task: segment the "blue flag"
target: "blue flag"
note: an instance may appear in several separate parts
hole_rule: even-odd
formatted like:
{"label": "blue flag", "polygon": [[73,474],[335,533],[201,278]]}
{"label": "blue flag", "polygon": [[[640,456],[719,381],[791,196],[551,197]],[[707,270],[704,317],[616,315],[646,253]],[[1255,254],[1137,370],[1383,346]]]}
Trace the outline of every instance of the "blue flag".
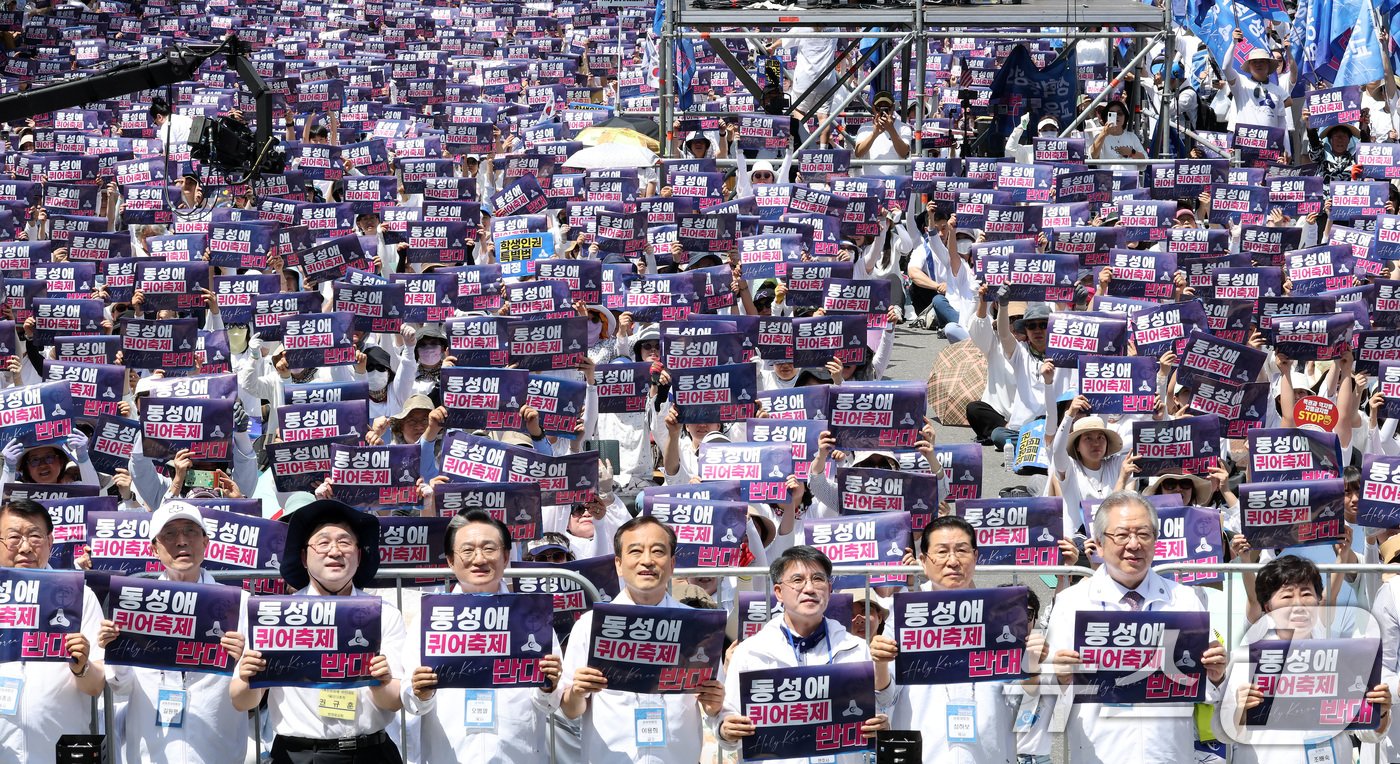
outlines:
{"label": "blue flag", "polygon": [[1370,0],[1363,0],[1361,12],[1346,48],[1333,84],[1337,86],[1364,85],[1384,77],[1381,49],[1374,20],[1374,12]]}
{"label": "blue flag", "polygon": [[696,70],[696,58],[693,40],[682,38],[675,43],[674,52],[674,67],[677,86],[678,105],[682,111],[689,110],[693,105],[693,96],[692,83]]}

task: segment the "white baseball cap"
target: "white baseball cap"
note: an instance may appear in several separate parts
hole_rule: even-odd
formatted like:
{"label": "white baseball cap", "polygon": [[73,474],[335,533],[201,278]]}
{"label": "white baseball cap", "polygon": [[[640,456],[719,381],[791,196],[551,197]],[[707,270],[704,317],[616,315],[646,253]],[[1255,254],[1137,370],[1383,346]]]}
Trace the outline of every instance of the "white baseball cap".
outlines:
{"label": "white baseball cap", "polygon": [[199,527],[202,532],[207,533],[201,513],[194,505],[181,501],[170,501],[163,504],[154,511],[148,526],[148,534],[151,542],[157,538],[166,525],[175,520],[189,520]]}

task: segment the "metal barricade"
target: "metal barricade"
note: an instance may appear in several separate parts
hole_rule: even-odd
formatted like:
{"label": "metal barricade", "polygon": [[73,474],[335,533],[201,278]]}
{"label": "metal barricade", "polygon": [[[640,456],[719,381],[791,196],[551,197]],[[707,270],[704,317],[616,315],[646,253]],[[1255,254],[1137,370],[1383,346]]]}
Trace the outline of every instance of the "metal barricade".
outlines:
{"label": "metal barricade", "polygon": [[[1265,566],[1261,563],[1165,563],[1152,568],[1158,574],[1187,573],[1223,573],[1227,616],[1223,643],[1234,646],[1234,620],[1244,615],[1236,610],[1232,576],[1256,572]],[[980,565],[975,572],[982,577],[1010,576],[1014,583],[1024,577],[1049,576],[1081,578],[1093,575],[1096,569],[1081,565],[1056,566]],[[875,577],[910,577],[909,586],[916,586],[923,577],[923,569],[917,566],[870,566],[834,565],[832,575],[865,577],[865,589],[888,586],[903,588],[902,584],[871,584],[869,579]],[[377,578],[394,580],[396,606],[402,610],[404,580],[439,579],[448,580],[453,576],[449,568],[391,568],[378,571]],[[596,602],[602,599],[601,592],[587,579],[575,571],[544,568],[506,568],[505,578],[564,578],[576,583]],[[690,577],[711,577],[767,580],[770,570],[765,567],[735,567],[731,568],[681,568],[673,571],[673,580]],[[114,763],[121,760],[116,748],[114,698],[109,686],[103,693],[103,706],[107,760]],[[1400,564],[1317,564],[1322,574],[1335,573],[1377,574],[1400,571]],[[280,572],[272,570],[227,570],[209,572],[217,580],[280,579]],[[264,755],[258,710],[253,710],[252,717],[255,750],[259,762]],[[547,731],[551,762],[557,761],[557,730],[552,716]],[[407,711],[399,712],[400,742],[407,742]],[[94,700],[92,730],[97,731],[97,706]],[[158,573],[137,573],[135,577],[156,578]],[[1066,744],[1065,734],[1058,733],[1060,747]],[[866,615],[868,619],[870,603],[866,602]],[[1378,749],[1375,764],[1380,764]]]}

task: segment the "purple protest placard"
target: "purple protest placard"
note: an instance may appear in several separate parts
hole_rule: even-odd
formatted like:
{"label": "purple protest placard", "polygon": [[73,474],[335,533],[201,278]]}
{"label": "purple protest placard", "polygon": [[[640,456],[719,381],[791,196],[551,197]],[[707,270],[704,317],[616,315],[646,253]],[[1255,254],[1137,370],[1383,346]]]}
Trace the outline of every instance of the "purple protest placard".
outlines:
{"label": "purple protest placard", "polygon": [[1382,710],[1365,700],[1366,693],[1381,682],[1381,639],[1359,636],[1347,639],[1260,640],[1249,644],[1249,667],[1252,684],[1258,687],[1264,699],[1258,706],[1245,710],[1244,724],[1261,729],[1325,731],[1335,734],[1343,730],[1374,730],[1381,724]]}
{"label": "purple protest placard", "polygon": [[939,467],[943,472],[942,480],[946,488],[946,496],[954,501],[979,498],[981,491],[983,469],[982,448],[976,444],[965,444],[943,445],[935,445],[934,455]]}
{"label": "purple protest placard", "polygon": [[1207,475],[1217,464],[1220,438],[1220,419],[1214,413],[1159,421],[1133,421],[1133,452],[1138,455],[1139,477],[1152,477],[1163,474],[1182,474]]}
{"label": "purple protest placard", "polygon": [[138,401],[139,417],[142,424],[142,454],[150,458],[164,460],[172,459],[182,450],[190,449],[196,461],[225,461],[231,458],[229,450],[233,431],[233,399],[159,398],[144,397]]}
{"label": "purple protest placard", "polygon": [[599,604],[593,607],[592,629],[589,636],[587,665],[602,671],[610,688],[617,691],[665,694],[694,693],[701,683],[716,678],[723,649],[723,635],[726,615],[723,611],[629,605]]}
{"label": "purple protest placard", "polygon": [[788,443],[792,451],[793,465],[793,475],[800,480],[807,480],[811,459],[815,455],[820,433],[826,429],[826,422],[821,420],[792,420],[769,418],[747,419],[746,431],[751,441],[758,443]]}
{"label": "purple protest placard", "polygon": [[240,588],[216,584],[194,584],[116,576],[110,582],[111,619],[120,633],[105,650],[108,664],[136,666],[159,670],[225,673],[231,671],[233,662],[220,643],[223,633],[238,629],[242,592]]}
{"label": "purple protest placard", "polygon": [[200,507],[202,519],[209,539],[205,555],[205,565],[212,569],[264,569],[277,567],[276,558],[285,545],[286,523],[231,511]]}
{"label": "purple protest placard", "polygon": [[1101,703],[1199,703],[1204,697],[1204,671],[1200,661],[1210,639],[1209,614],[1205,612],[1110,612],[1081,611],[1075,614],[1075,648],[1082,660],[1081,668],[1074,676],[1074,683]]}
{"label": "purple protest placard", "polygon": [[596,368],[595,375],[595,390],[599,414],[620,414],[637,413],[644,410],[652,378],[652,365],[646,362],[610,363]]}
{"label": "purple protest placard", "polygon": [[699,476],[702,481],[739,481],[743,487],[743,501],[778,504],[787,500],[788,494],[786,480],[793,472],[791,448],[780,444],[711,442],[701,444],[699,454]]}
{"label": "purple protest placard", "polygon": [[938,475],[923,472],[869,468],[841,467],[836,469],[834,479],[838,495],[838,511],[844,515],[863,513],[901,511],[911,514],[911,530],[920,533],[934,515],[938,490]]}
{"label": "purple protest placard", "polygon": [[510,321],[507,331],[509,360],[520,368],[532,371],[547,371],[574,368],[587,349],[587,328],[589,319],[577,316],[570,318],[541,320],[537,321]]}
{"label": "purple protest placard", "polygon": [[6,389],[0,392],[0,443],[16,439],[28,446],[47,444],[65,439],[72,430],[73,416],[78,412],[67,382],[49,382]]}
{"label": "purple protest placard", "polygon": [[[1192,563],[1204,565],[1214,565],[1224,561],[1220,516],[1218,510],[1189,506],[1157,506],[1158,536],[1155,543],[1154,566],[1172,563]],[[1223,581],[1223,574],[1217,571],[1186,570],[1170,572],[1163,575],[1185,585],[1215,584]]]}
{"label": "purple protest placard", "polygon": [[330,449],[330,477],[335,487],[335,498],[353,506],[369,507],[419,504],[417,482],[420,471],[420,450],[416,444],[380,446],[349,446],[333,444]]}
{"label": "purple protest placard", "polygon": [[102,300],[85,299],[39,298],[32,302],[35,323],[33,339],[46,345],[52,344],[58,336],[97,334],[103,333],[102,322],[104,318]]}
{"label": "purple protest placard", "polygon": [[344,689],[365,686],[375,682],[370,673],[371,662],[379,651],[381,635],[381,598],[368,596],[350,597],[259,596],[250,598],[247,605],[248,649],[260,651],[267,667],[249,683],[254,687],[288,686]]}
{"label": "purple protest placard", "polygon": [[348,312],[336,312],[282,317],[283,343],[288,365],[297,369],[307,369],[328,366],[354,365],[357,352],[351,336],[355,316]]}
{"label": "purple protest placard", "polygon": [[1089,400],[1092,411],[1096,414],[1152,414],[1156,407],[1157,359],[1143,356],[1120,357],[1106,356],[1078,356],[1079,393]]}
{"label": "purple protest placard", "polygon": [[876,715],[873,663],[868,662],[746,671],[739,674],[741,711],[757,728],[755,734],[743,739],[743,760],[750,761],[804,759],[833,756],[870,749],[870,744],[861,734],[863,723]]}
{"label": "purple protest placard", "polygon": [[130,368],[175,370],[194,367],[198,328],[196,318],[184,318],[148,320],[128,318],[122,318],[120,322],[121,349],[125,365]]}
{"label": "purple protest placard", "polygon": [[552,619],[553,600],[549,594],[499,594],[487,598],[466,594],[436,594],[423,597],[420,640],[422,663],[437,674],[439,687],[474,688],[540,687],[545,682],[539,663],[553,646]]}
{"label": "purple protest placard", "polygon": [[0,663],[23,661],[71,662],[65,642],[67,634],[78,632],[82,622],[84,594],[83,573],[79,571],[65,571],[0,568],[0,592],[4,593],[4,606],[0,611]]}
{"label": "purple protest placard", "polygon": [[734,567],[742,565],[742,544],[745,539],[747,520],[747,504],[743,502],[715,501],[678,498],[649,501],[642,512],[663,522],[675,531],[677,538],[676,560],[679,567]]}
{"label": "purple protest placard", "polygon": [[[543,592],[553,596],[553,627],[558,638],[565,639],[579,617],[594,604],[581,585],[569,579],[549,576],[531,576],[513,579],[512,590],[521,593]],[[543,562],[512,562],[511,567],[517,569],[561,569],[577,572],[592,583],[603,597],[602,602],[609,602],[619,594],[621,585],[616,572],[613,553],[607,555],[555,564]]]}
{"label": "purple protest placard", "polygon": [[1292,428],[1252,429],[1247,435],[1250,458],[1250,477],[1253,482],[1277,482],[1295,480],[1323,480],[1340,478],[1343,461],[1338,435],[1330,432]]}
{"label": "purple protest placard", "polygon": [[753,416],[756,410],[757,378],[755,365],[750,362],[697,369],[677,370],[671,373],[672,383],[671,398],[678,410],[681,423],[737,422]]}
{"label": "purple protest placard", "polygon": [[54,361],[44,358],[42,367],[45,380],[49,382],[67,382],[74,402],[77,408],[73,415],[86,419],[94,420],[104,414],[117,415],[125,391],[127,370],[123,366]]}
{"label": "purple protest placard", "polygon": [[1242,530],[1252,547],[1260,549],[1330,543],[1342,538],[1344,523],[1344,481],[1340,479],[1246,483],[1239,486]]}
{"label": "purple protest placard", "polygon": [[165,567],[154,555],[148,533],[150,512],[117,511],[111,512],[95,511],[87,513],[87,528],[88,552],[92,562],[93,570],[107,570],[129,575],[140,572],[161,572]]}
{"label": "purple protest placard", "polygon": [[1130,324],[1132,337],[1139,355],[1156,358],[1168,352],[1180,354],[1190,333],[1207,325],[1203,304],[1198,299],[1185,302],[1171,303],[1143,309],[1133,316]]}
{"label": "purple protest placard", "polygon": [[1060,368],[1075,368],[1078,358],[1085,354],[1107,356],[1121,355],[1126,349],[1124,338],[1127,331],[1128,322],[1127,318],[1099,313],[1089,313],[1058,311],[1048,316],[1045,356]]}
{"label": "purple protest placard", "polygon": [[901,685],[944,684],[985,681],[1009,681],[1023,678],[1022,656],[1029,631],[1026,587],[1015,587],[895,593],[893,611],[894,639],[900,648],[895,663],[895,678]]}
{"label": "purple protest placard", "polygon": [[1243,344],[1228,341],[1198,330],[1189,334],[1177,373],[1178,383],[1190,387],[1212,380],[1238,386],[1258,379],[1265,360],[1265,352]]}
{"label": "purple protest placard", "polygon": [[575,438],[579,431],[586,403],[588,386],[584,381],[558,378],[544,375],[531,375],[528,381],[525,403],[539,413],[539,425],[545,434],[570,439]]}
{"label": "purple protest placard", "polygon": [[367,432],[368,418],[368,408],[365,400],[323,401],[286,405],[279,409],[280,436],[284,442],[291,442],[350,437],[357,441]]}
{"label": "purple protest placard", "polygon": [[955,507],[956,514],[969,522],[976,529],[978,562],[982,564],[1049,565],[1059,564],[1058,540],[1065,535],[1062,502],[1052,497],[1027,497],[1014,499],[971,499],[959,501]]}
{"label": "purple protest placard", "polygon": [[1363,460],[1361,492],[1356,523],[1368,528],[1400,528],[1400,457],[1366,454]]}
{"label": "purple protest placard", "polygon": [[94,467],[102,474],[113,474],[117,468],[126,469],[135,446],[140,438],[142,429],[139,421],[111,415],[104,415],[97,418],[89,448],[90,454]]}
{"label": "purple protest placard", "polygon": [[[836,565],[898,566],[902,559],[904,549],[911,547],[911,518],[908,512],[889,512],[844,516],[836,518],[802,518],[804,536],[808,543],[822,551]],[[833,582],[833,589],[864,586],[867,579],[862,576],[838,576]],[[879,584],[886,580],[904,585],[903,577],[869,577],[870,584]]]}
{"label": "purple protest placard", "polygon": [[1006,294],[1009,300],[1057,302],[1071,302],[1074,298],[1074,285],[1078,279],[1079,259],[1077,255],[1046,254],[1031,252],[1017,252],[1010,256],[1010,265],[1005,285]]}
{"label": "purple protest placard", "polygon": [[839,449],[911,449],[920,438],[927,409],[926,384],[919,382],[885,382],[845,383],[831,392],[830,424]]}
{"label": "purple protest placard", "polygon": [[447,409],[447,427],[470,430],[482,429],[517,430],[523,427],[520,410],[526,403],[526,394],[531,375],[527,370],[519,369],[449,367],[441,369],[440,380],[443,406]]}
{"label": "purple protest placard", "polygon": [[866,362],[868,317],[863,315],[826,315],[792,319],[792,364],[800,368],[820,368],[834,358],[844,363],[862,364]]}

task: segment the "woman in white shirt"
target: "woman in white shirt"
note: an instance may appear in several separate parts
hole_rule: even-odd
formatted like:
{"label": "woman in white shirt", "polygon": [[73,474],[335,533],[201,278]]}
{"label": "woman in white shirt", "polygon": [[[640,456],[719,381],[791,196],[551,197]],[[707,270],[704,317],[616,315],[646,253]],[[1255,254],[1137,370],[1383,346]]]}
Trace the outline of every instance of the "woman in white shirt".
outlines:
{"label": "woman in white shirt", "polygon": [[[1122,454],[1124,439],[1099,416],[1088,416],[1090,405],[1085,396],[1076,396],[1071,402],[1064,419],[1055,432],[1050,447],[1055,478],[1058,482],[1060,494],[1064,499],[1064,525],[1066,534],[1072,534],[1081,523],[1080,502],[1085,499],[1103,499],[1113,492],[1123,488],[1129,474],[1122,469],[1129,458]],[[1051,387],[1055,367],[1047,360],[1042,367],[1048,391]],[[1055,403],[1048,400],[1047,405],[1053,409]]]}
{"label": "woman in white shirt", "polygon": [[[1130,114],[1126,106],[1120,102],[1114,101],[1107,105],[1105,113],[1106,125],[1095,138],[1090,148],[1090,156],[1095,159],[1120,157],[1130,159],[1147,159],[1147,153],[1138,135],[1130,130]],[[1110,169],[1138,170],[1136,165],[1114,165]]]}

